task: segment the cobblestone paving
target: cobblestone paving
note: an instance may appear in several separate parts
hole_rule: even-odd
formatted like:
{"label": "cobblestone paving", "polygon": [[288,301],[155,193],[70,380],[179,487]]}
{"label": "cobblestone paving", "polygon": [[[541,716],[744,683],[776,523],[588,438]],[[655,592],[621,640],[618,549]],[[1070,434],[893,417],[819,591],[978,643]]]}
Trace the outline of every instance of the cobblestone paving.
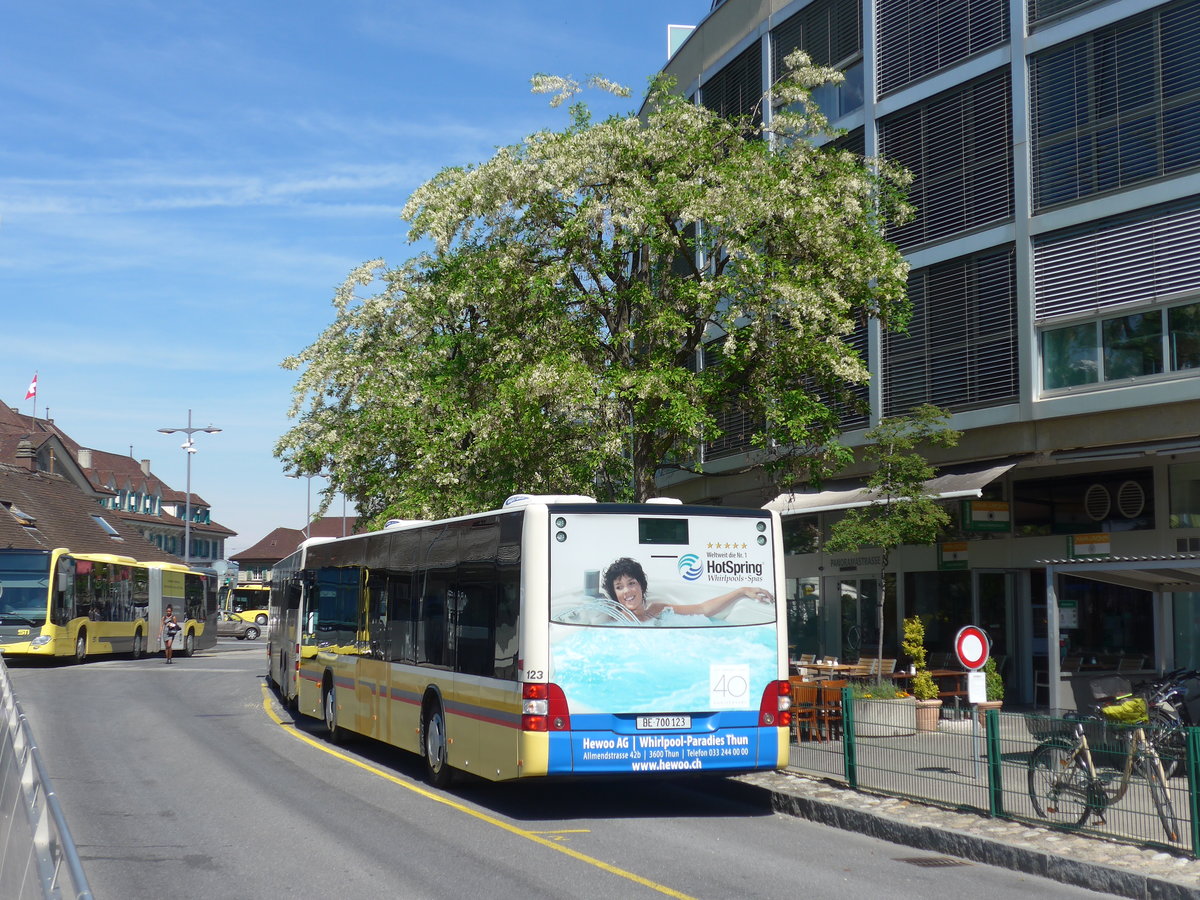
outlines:
{"label": "cobblestone paving", "polygon": [[1046,829],[969,813],[956,812],[900,799],[866,794],[806,776],[782,772],[745,775],[741,780],[769,791],[777,811],[933,852],[1004,867],[1120,896],[1161,900],[1200,899],[1200,860],[1175,854]]}

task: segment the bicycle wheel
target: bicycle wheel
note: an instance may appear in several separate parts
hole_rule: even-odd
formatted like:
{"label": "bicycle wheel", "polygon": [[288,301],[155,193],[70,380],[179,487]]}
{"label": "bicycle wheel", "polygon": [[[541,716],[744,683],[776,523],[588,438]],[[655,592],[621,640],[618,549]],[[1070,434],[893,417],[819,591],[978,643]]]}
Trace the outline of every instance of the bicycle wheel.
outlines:
{"label": "bicycle wheel", "polygon": [[1050,740],[1042,743],[1031,754],[1028,765],[1028,786],[1030,798],[1038,815],[1059,825],[1070,826],[1082,826],[1090,815],[1091,809],[1088,773],[1078,760],[1073,746],[1062,740]]}
{"label": "bicycle wheel", "polygon": [[1153,707],[1150,711],[1150,725],[1147,732],[1159,754],[1165,777],[1169,780],[1176,774],[1186,756],[1186,734],[1178,712],[1160,707]]}
{"label": "bicycle wheel", "polygon": [[1159,774],[1152,758],[1142,758],[1141,763],[1141,770],[1147,782],[1158,815],[1166,833],[1168,841],[1177,843],[1180,839],[1180,830],[1165,782]]}

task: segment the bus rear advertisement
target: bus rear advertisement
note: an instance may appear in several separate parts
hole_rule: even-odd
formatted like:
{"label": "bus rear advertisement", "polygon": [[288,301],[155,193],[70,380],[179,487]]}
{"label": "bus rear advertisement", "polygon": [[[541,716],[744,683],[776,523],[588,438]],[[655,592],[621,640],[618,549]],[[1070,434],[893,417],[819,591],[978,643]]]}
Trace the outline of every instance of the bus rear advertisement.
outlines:
{"label": "bus rear advertisement", "polygon": [[489,779],[679,772],[731,773],[785,766],[790,722],[779,520],[769,511],[648,504],[598,504],[585,497],[522,497],[501,510],[306,545],[277,568],[272,591],[272,628],[270,675],[284,700],[304,714],[324,719],[331,737],[357,732],[422,755],[431,782],[442,785],[458,769]]}

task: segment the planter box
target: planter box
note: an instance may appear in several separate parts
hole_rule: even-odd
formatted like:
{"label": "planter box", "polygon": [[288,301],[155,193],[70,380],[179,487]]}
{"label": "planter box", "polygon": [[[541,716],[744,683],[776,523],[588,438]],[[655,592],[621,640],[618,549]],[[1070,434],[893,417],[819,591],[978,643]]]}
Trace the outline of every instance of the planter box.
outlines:
{"label": "planter box", "polygon": [[884,737],[913,735],[916,731],[916,702],[912,697],[882,700],[876,699],[856,700],[854,708],[854,728],[856,737]]}

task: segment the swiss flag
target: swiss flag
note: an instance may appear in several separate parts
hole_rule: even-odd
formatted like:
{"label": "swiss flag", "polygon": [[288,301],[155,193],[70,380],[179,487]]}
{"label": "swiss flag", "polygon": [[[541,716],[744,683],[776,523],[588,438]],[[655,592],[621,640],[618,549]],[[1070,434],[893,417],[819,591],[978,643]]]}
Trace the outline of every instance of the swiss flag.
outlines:
{"label": "swiss flag", "polygon": [[25,396],[26,400],[34,398],[36,396],[37,388],[37,374],[35,373]]}

